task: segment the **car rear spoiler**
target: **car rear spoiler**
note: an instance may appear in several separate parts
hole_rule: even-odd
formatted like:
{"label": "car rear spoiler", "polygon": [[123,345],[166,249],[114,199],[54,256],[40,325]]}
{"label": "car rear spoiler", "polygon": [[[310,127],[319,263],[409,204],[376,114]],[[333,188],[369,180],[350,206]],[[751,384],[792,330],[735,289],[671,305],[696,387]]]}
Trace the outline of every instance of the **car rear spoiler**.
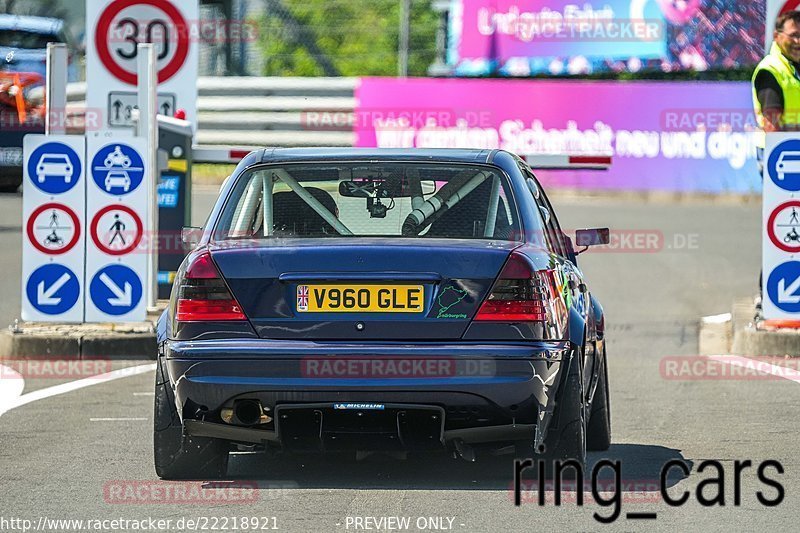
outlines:
{"label": "car rear spoiler", "polygon": [[[575,170],[579,169],[592,170],[608,170],[611,166],[613,158],[609,155],[524,154],[518,154],[534,169],[561,170]],[[193,161],[199,163],[237,163],[253,149],[249,148],[232,148],[195,146],[193,152]]]}
{"label": "car rear spoiler", "polygon": [[580,169],[591,170],[608,170],[611,166],[613,158],[609,155],[571,155],[549,154],[519,154],[521,158],[525,160],[532,169],[553,170],[576,170]]}

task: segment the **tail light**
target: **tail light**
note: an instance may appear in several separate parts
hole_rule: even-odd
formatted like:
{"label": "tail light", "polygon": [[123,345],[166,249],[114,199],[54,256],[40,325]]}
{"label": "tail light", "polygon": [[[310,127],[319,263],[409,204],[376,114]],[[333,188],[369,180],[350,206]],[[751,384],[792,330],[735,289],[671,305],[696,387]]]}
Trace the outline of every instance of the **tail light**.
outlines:
{"label": "tail light", "polygon": [[193,259],[186,269],[185,273],[179,281],[177,297],[176,318],[178,322],[201,321],[222,321],[247,320],[239,304],[233,296],[219,273],[208,252],[204,252]]}
{"label": "tail light", "polygon": [[483,321],[560,323],[556,307],[560,303],[554,270],[535,270],[527,259],[522,254],[512,253],[504,266],[489,295],[481,306],[475,318],[476,321]]}

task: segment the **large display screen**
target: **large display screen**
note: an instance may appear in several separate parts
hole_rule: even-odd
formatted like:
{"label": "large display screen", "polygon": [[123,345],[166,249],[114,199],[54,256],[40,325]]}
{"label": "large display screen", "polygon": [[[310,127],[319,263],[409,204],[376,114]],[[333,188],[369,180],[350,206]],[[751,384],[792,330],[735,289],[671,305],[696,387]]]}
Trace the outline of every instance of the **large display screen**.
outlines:
{"label": "large display screen", "polygon": [[393,148],[500,148],[525,156],[564,154],[573,155],[612,155],[611,169],[603,172],[580,170],[536,172],[548,187],[588,189],[655,190],[678,192],[749,193],[760,191],[761,183],[756,162],[756,125],[749,82],[646,82],[545,80],[385,78],[362,78],[357,93],[356,130],[358,146]]}
{"label": "large display screen", "polygon": [[485,75],[526,76],[539,74],[580,75],[598,72],[625,72],[723,69],[754,65],[764,56],[766,0],[582,0],[453,0],[450,12],[448,60],[456,75]]}

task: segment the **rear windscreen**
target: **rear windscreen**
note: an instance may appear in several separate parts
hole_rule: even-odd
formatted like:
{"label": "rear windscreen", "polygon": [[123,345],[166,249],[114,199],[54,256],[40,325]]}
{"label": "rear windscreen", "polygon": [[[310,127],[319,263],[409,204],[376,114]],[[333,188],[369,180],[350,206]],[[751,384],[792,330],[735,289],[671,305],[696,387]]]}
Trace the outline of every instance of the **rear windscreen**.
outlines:
{"label": "rear windscreen", "polygon": [[274,166],[251,170],[240,178],[233,189],[214,232],[215,240],[250,238],[366,236],[428,238],[512,240],[519,239],[519,221],[506,175],[492,167],[444,164],[377,163],[354,163],[331,165],[317,164]]}

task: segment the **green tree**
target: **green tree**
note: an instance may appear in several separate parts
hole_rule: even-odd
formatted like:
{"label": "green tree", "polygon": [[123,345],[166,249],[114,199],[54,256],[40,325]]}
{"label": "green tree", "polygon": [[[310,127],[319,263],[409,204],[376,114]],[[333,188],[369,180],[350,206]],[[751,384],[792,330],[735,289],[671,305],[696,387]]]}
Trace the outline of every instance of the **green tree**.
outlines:
{"label": "green tree", "polygon": [[[260,22],[259,48],[264,55],[264,75],[287,76],[358,75],[393,75],[397,72],[400,0],[267,0],[267,12]],[[430,0],[411,0],[409,47],[409,75],[425,75],[428,67],[434,60],[437,15],[430,9]]]}

